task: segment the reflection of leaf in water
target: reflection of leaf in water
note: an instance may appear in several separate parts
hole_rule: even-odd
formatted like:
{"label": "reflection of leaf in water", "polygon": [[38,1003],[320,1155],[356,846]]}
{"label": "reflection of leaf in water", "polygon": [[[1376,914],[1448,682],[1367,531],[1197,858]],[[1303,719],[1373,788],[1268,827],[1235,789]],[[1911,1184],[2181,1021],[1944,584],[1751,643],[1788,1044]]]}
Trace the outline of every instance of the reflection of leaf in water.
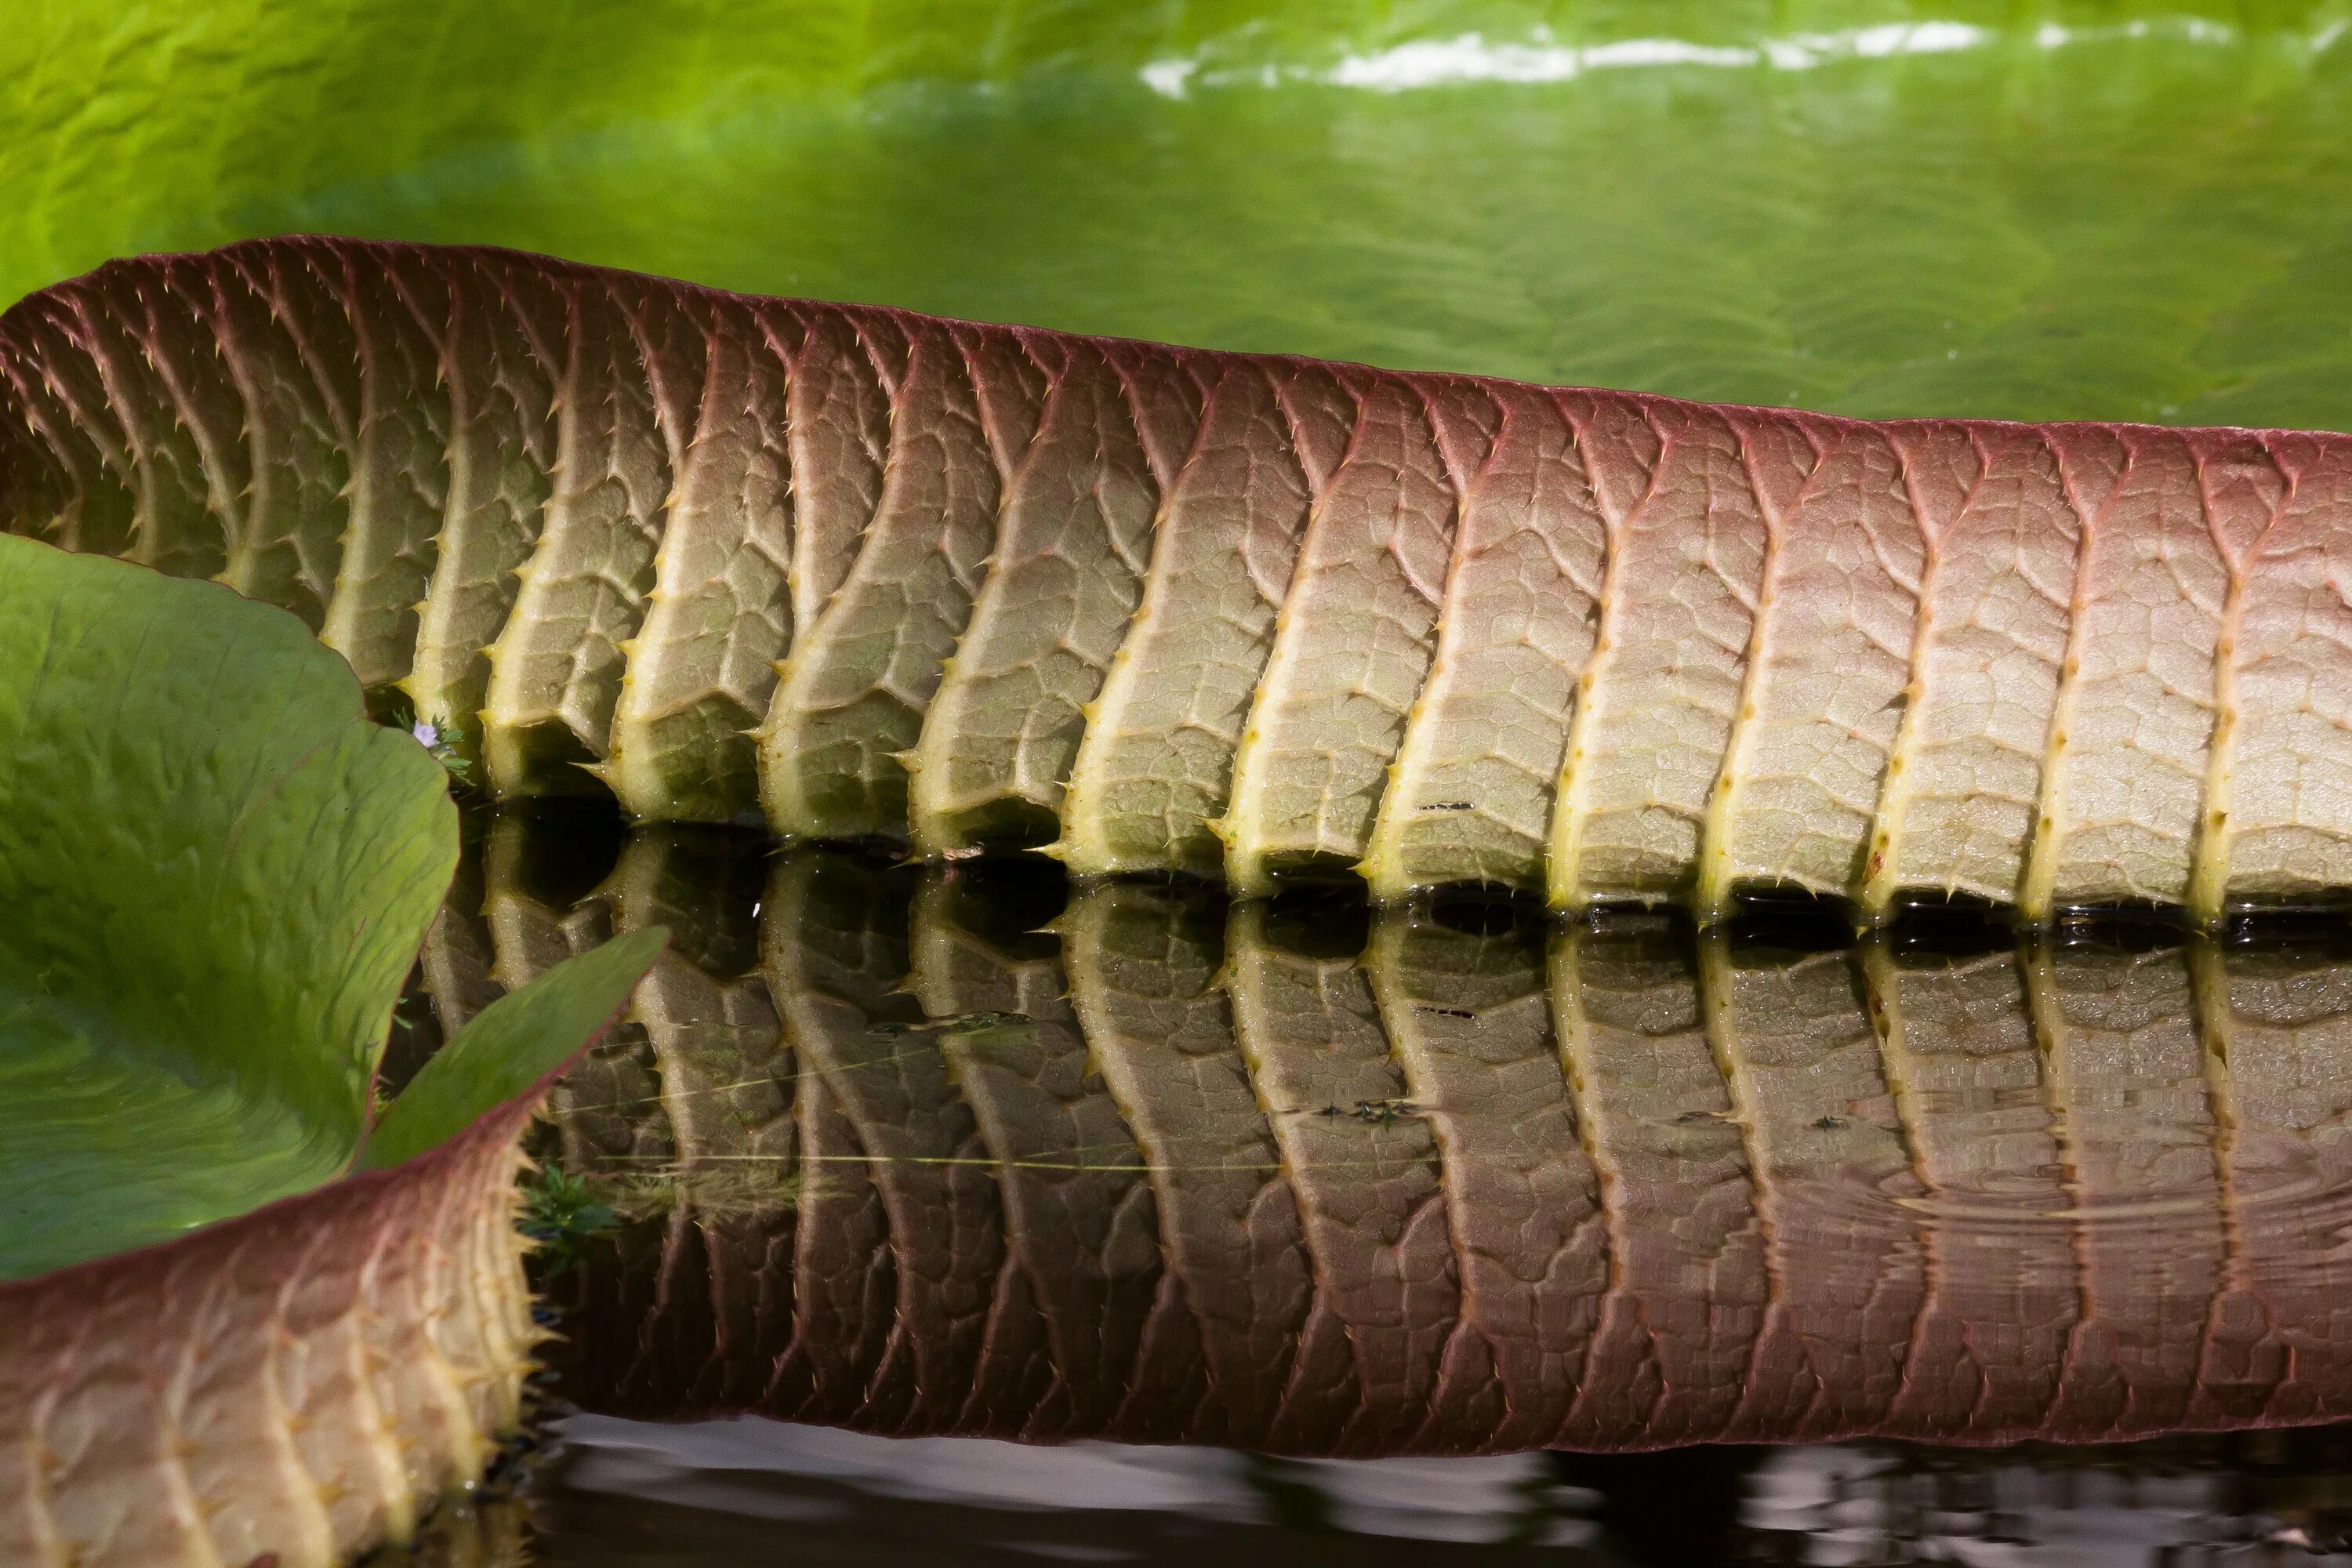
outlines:
{"label": "reflection of leaf in water", "polygon": [[621,1172],[597,1178],[597,1190],[604,1194],[616,1213],[631,1220],[687,1209],[701,1218],[721,1219],[736,1215],[784,1214],[797,1206],[804,1180],[802,1168],[782,1169],[771,1161],[758,1159],[740,1161],[707,1161],[689,1166],[672,1166],[648,1172]]}
{"label": "reflection of leaf in water", "polygon": [[[637,1146],[675,1152],[605,1167],[661,1171],[680,1217],[702,1215],[687,1173],[730,1165],[703,1106],[738,1082],[785,1096],[799,1143],[747,1165],[755,1213],[732,1207],[712,1268],[782,1269],[846,1313],[841,1331],[877,1347],[900,1335],[958,1388],[1030,1374],[985,1347],[1030,1343],[1089,1392],[1034,1435],[1099,1433],[1100,1411],[1180,1372],[1144,1354],[1155,1300],[1178,1315],[1219,1379],[1202,1409],[1233,1441],[1389,1448],[1543,1439],[1601,1447],[1699,1434],[1733,1442],[1855,1429],[1927,1436],[2110,1433],[2116,1424],[2084,1384],[2048,1377],[2085,1310],[2133,1326],[2134,1341],[2094,1345],[2101,1377],[2135,1377],[2149,1432],[2199,1392],[2189,1340],[2206,1331],[2225,1237],[2261,1268],[2265,1310],[2328,1343],[2326,1234],[2352,1211],[2352,1095],[2326,1067],[2352,1044],[2352,964],[2203,945],[2120,955],[2058,947],[1947,958],[1885,941],[1819,953],[1696,938],[1670,919],[1625,917],[1559,929],[1496,910],[1424,921],[1410,906],[1360,923],[1267,921],[1198,889],[1082,886],[1057,918],[1029,891],[1012,913],[959,888],[970,870],[889,869],[803,848],[769,865],[758,974],[797,1023],[743,1058],[658,1058],[633,1118]],[[1915,1331],[1967,1357],[1989,1394],[1965,1409],[1878,1379]],[[1841,1372],[1812,1394],[1747,1398],[1744,1384],[1790,1363],[1760,1339],[1799,1312]],[[1490,1349],[1493,1368],[1447,1384],[1434,1357],[1466,1321]],[[2309,1397],[2352,1414],[2352,1378],[2324,1375],[2325,1390],[2270,1382],[2231,1408]],[[792,1205],[756,1221],[757,1188],[788,1168],[807,1173]],[[962,1405],[925,1415],[923,1430],[1000,1430]],[[897,1291],[916,1265],[948,1268],[934,1303]]]}

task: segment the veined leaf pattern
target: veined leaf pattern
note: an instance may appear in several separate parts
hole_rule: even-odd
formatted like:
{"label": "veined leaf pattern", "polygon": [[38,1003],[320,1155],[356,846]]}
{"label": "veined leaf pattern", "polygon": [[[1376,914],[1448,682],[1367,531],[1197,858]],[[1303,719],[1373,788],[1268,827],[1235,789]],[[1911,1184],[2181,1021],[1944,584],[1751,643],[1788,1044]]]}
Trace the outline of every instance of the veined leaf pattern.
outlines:
{"label": "veined leaf pattern", "polygon": [[1362,877],[1384,901],[1456,881],[1539,891],[1555,909],[1689,900],[1709,920],[1757,889],[1846,900],[1872,919],[1924,898],[2014,905],[2034,919],[2084,905],[2179,905],[2204,922],[2250,906],[2335,902],[2352,890],[2352,618],[2334,561],[2352,545],[2352,438],[2320,434],[1854,419],[1172,348],[724,292],[489,250],[291,238],[118,263],[29,297],[0,317],[0,516],[12,530],[231,584],[300,615],[375,688],[397,686],[500,795],[611,791],[640,820],[757,820],[787,838],[899,838],[925,858],[1036,847],[1083,874],[1206,872],[1249,894],[1299,878]]}

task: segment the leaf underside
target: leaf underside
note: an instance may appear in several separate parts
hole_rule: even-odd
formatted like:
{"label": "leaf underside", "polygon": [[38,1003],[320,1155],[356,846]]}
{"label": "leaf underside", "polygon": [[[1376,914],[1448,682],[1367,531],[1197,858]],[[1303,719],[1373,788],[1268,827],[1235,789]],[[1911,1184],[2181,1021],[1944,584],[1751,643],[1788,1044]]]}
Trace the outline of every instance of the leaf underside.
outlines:
{"label": "leaf underside", "polygon": [[1893,423],[1163,347],[711,290],[492,250],[296,239],[111,264],[0,316],[0,521],[78,550],[121,553],[278,598],[511,796],[612,790],[640,818],[764,822],[788,838],[902,837],[924,857],[1042,847],[1081,874],[1205,870],[1254,895],[1288,879],[1362,877],[1381,899],[1459,881],[1538,891],[1557,908],[1685,899],[1711,919],[1758,886],[1849,900],[1874,917],[1923,895],[2014,906],[2033,919],[2081,905],[2177,905],[2210,922],[2236,906],[2339,903],[2352,887],[2352,795],[2326,784],[2352,764],[2352,613],[2332,585],[2352,544],[2352,438],[2305,432],[1928,420]]}

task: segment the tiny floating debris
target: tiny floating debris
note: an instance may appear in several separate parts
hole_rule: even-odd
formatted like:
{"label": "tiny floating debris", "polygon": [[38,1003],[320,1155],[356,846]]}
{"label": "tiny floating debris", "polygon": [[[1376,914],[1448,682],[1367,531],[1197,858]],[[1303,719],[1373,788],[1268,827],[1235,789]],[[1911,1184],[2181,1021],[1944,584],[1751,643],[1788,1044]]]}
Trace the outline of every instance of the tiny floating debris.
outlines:
{"label": "tiny floating debris", "polygon": [[1028,1025],[1033,1021],[1028,1016],[1016,1013],[982,1011],[939,1017],[927,1017],[919,1021],[888,1021],[871,1026],[874,1033],[888,1037],[924,1034],[946,1035],[971,1033],[990,1028]]}
{"label": "tiny floating debris", "polygon": [[1335,1103],[1327,1105],[1312,1114],[1333,1118],[1348,1116],[1370,1124],[1385,1125],[1402,1119],[1420,1116],[1424,1113],[1423,1108],[1402,1099],[1359,1100],[1351,1109],[1345,1109]]}

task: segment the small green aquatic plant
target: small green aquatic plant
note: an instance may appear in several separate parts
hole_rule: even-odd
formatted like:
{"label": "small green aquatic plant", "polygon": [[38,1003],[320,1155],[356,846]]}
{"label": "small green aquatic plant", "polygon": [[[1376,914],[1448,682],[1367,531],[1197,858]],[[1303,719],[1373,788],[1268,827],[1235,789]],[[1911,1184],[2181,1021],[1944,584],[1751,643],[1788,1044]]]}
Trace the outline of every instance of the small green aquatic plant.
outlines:
{"label": "small green aquatic plant", "polygon": [[519,1229],[535,1245],[541,1267],[549,1276],[564,1273],[584,1262],[588,1247],[594,1238],[617,1227],[620,1219],[613,1206],[603,1199],[597,1187],[585,1178],[550,1164],[534,1174],[524,1185],[525,1208]]}
{"label": "small green aquatic plant", "polygon": [[404,690],[394,688],[372,695],[371,706],[379,722],[388,729],[406,731],[444,768],[454,789],[462,795],[477,790],[482,782],[473,758],[467,753],[456,727],[417,718],[413,700]]}

